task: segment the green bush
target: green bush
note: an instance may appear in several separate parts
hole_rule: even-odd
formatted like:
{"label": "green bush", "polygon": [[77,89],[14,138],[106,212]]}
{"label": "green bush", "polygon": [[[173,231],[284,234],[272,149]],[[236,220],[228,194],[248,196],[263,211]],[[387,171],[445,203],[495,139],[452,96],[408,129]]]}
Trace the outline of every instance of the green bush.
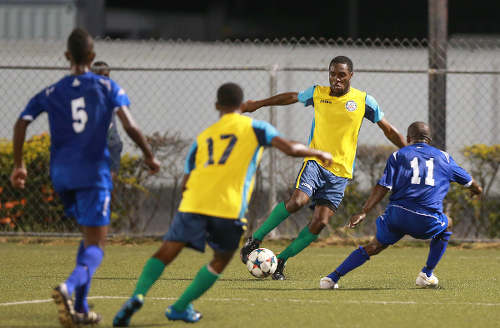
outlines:
{"label": "green bush", "polygon": [[13,166],[13,151],[12,142],[7,140],[0,140],[0,200],[1,204],[0,213],[0,230],[5,231],[76,231],[76,225],[72,220],[64,216],[63,208],[53,190],[49,175],[50,143],[50,136],[45,133],[40,135],[36,135],[26,141],[24,148],[24,157],[28,175],[25,190],[14,189],[10,183],[10,176]]}

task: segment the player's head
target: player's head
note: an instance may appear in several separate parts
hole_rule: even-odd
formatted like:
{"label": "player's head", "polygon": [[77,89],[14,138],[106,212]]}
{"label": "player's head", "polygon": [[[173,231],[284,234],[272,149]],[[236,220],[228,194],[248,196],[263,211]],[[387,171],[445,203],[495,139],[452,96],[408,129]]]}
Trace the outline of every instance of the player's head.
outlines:
{"label": "player's head", "polygon": [[93,63],[92,68],[92,72],[94,72],[96,74],[105,76],[109,78],[110,76],[110,70],[109,66],[106,62],[102,61],[97,61]]}
{"label": "player's head", "polygon": [[93,46],[93,40],[91,36],[83,29],[79,28],[75,28],[71,33],[67,41],[67,50],[65,53],[66,58],[71,62],[71,65],[79,65],[90,66],[95,57]]}
{"label": "player's head", "polygon": [[217,93],[216,109],[220,111],[229,112],[235,111],[239,109],[242,103],[243,99],[243,91],[241,87],[237,84],[233,83],[225,83],[218,88]]}
{"label": "player's head", "polygon": [[409,144],[418,143],[429,143],[432,141],[430,128],[429,127],[426,123],[417,121],[418,122],[414,122],[408,127],[407,136],[407,141]]}
{"label": "player's head", "polygon": [[334,96],[341,96],[348,92],[350,87],[350,80],[353,75],[353,64],[350,58],[343,56],[338,56],[333,58],[329,66],[329,78],[331,93]]}

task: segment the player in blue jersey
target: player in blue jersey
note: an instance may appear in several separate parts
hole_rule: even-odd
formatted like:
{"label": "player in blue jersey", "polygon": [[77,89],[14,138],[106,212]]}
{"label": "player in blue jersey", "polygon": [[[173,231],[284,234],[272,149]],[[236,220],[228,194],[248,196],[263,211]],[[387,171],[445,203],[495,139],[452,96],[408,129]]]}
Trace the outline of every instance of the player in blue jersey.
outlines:
{"label": "player in blue jersey", "polygon": [[[27,183],[27,172],[23,159],[23,146],[28,125],[44,111],[48,114],[51,139],[51,156],[50,174],[54,189],[59,194],[67,215],[76,218],[83,235],[76,257],[76,266],[67,280],[56,287],[52,294],[58,308],[60,322],[65,327],[76,327],[82,324],[95,324],[101,320],[100,315],[89,310],[86,299],[94,273],[100,264],[104,255],[103,250],[110,218],[109,203],[112,186],[110,173],[109,154],[107,147],[107,135],[113,112],[118,116],[126,132],[143,152],[145,164],[155,173],[159,170],[159,163],[154,157],[144,137],[132,119],[127,108],[129,103],[125,91],[113,81],[90,72],[90,66],[95,56],[92,39],[86,31],[77,28],[69,35],[65,56],[70,62],[70,74],[40,92],[31,99],[14,126],[14,167],[11,177],[11,183],[18,188],[24,188]],[[74,293],[76,302],[71,299]]]}
{"label": "player in blue jersey", "polygon": [[418,239],[431,239],[429,255],[426,264],[415,280],[418,287],[434,287],[438,286],[438,280],[433,271],[444,253],[451,235],[451,221],[443,212],[443,201],[448,191],[450,182],[456,182],[468,188],[474,196],[481,194],[482,189],[463,168],[457,165],[451,156],[447,153],[429,145],[431,141],[431,135],[429,127],[424,122],[414,122],[408,127],[407,140],[409,145],[392,154],[388,160],[382,177],[372,191],[361,212],[351,217],[349,227],[353,228],[365,219],[368,212],[374,208],[384,197],[390,189],[392,193],[386,211],[376,220],[377,230],[376,237],[365,246],[361,246],[350,254],[332,273],[320,280],[320,289],[331,289],[338,288],[337,282],[344,275],[366,262],[370,257],[379,253],[390,245],[394,244],[406,234]]}

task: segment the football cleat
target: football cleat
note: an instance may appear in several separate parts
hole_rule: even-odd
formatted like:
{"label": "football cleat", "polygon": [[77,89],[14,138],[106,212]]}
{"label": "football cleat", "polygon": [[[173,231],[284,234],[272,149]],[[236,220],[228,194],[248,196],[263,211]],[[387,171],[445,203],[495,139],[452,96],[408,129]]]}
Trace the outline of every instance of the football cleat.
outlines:
{"label": "football cleat", "polygon": [[96,312],[90,311],[86,313],[80,313],[76,312],[75,317],[76,319],[76,323],[80,325],[93,325],[97,324],[102,320],[102,316]]}
{"label": "football cleat", "polygon": [[416,284],[418,287],[425,288],[434,288],[438,286],[438,279],[433,273],[429,278],[424,272],[420,272],[417,277],[416,280]]}
{"label": "football cleat", "polygon": [[320,279],[320,289],[337,289],[339,288],[338,284],[333,281],[330,277],[324,277]]}
{"label": "football cleat", "polygon": [[166,310],[165,315],[168,319],[169,320],[181,320],[185,322],[192,323],[197,322],[202,318],[202,314],[194,309],[192,304],[189,304],[187,308],[182,312],[179,312],[175,310],[172,306],[169,306]]}
{"label": "football cleat", "polygon": [[130,325],[130,321],[133,314],[139,310],[142,306],[144,302],[144,296],[139,294],[128,299],[122,307],[115,316],[113,320],[113,327],[127,327]]}
{"label": "football cleat", "polygon": [[66,284],[62,283],[53,289],[52,294],[52,298],[53,298],[58,310],[58,317],[60,322],[63,327],[68,328],[77,328],[75,312],[72,299],[68,293]]}
{"label": "football cleat", "polygon": [[285,280],[286,278],[284,274],[284,270],[286,263],[286,261],[282,259],[278,259],[278,264],[276,270],[272,275],[272,279],[275,280]]}
{"label": "football cleat", "polygon": [[259,248],[260,244],[261,241],[258,240],[253,238],[253,236],[250,236],[247,240],[243,246],[240,251],[240,259],[242,260],[243,264],[247,264],[249,254],[254,250]]}

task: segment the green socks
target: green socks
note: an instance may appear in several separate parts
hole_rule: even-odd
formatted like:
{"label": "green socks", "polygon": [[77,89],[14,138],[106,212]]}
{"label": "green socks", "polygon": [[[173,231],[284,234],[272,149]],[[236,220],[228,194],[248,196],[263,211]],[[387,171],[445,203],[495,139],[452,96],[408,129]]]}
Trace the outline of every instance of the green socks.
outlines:
{"label": "green socks", "polygon": [[290,214],[286,209],[284,202],[279,202],[281,203],[277,204],[267,219],[257,231],[253,233],[253,238],[262,241],[265,236],[287,218]]}
{"label": "green socks", "polygon": [[140,294],[145,296],[148,291],[154,283],[158,280],[162,273],[166,265],[160,260],[156,258],[152,257],[146,263],[136,285],[136,288],[133,294],[135,296]]}
{"label": "green socks", "polygon": [[302,229],[297,238],[282,252],[277,256],[278,259],[282,259],[285,261],[290,257],[295,256],[308,246],[311,242],[315,241],[319,236],[310,232],[308,226],[306,227]]}
{"label": "green socks", "polygon": [[212,272],[208,270],[208,265],[206,265],[201,268],[192,282],[186,289],[177,301],[172,305],[173,309],[179,312],[183,312],[191,302],[199,297],[211,287],[216,281],[218,279],[219,275]]}

